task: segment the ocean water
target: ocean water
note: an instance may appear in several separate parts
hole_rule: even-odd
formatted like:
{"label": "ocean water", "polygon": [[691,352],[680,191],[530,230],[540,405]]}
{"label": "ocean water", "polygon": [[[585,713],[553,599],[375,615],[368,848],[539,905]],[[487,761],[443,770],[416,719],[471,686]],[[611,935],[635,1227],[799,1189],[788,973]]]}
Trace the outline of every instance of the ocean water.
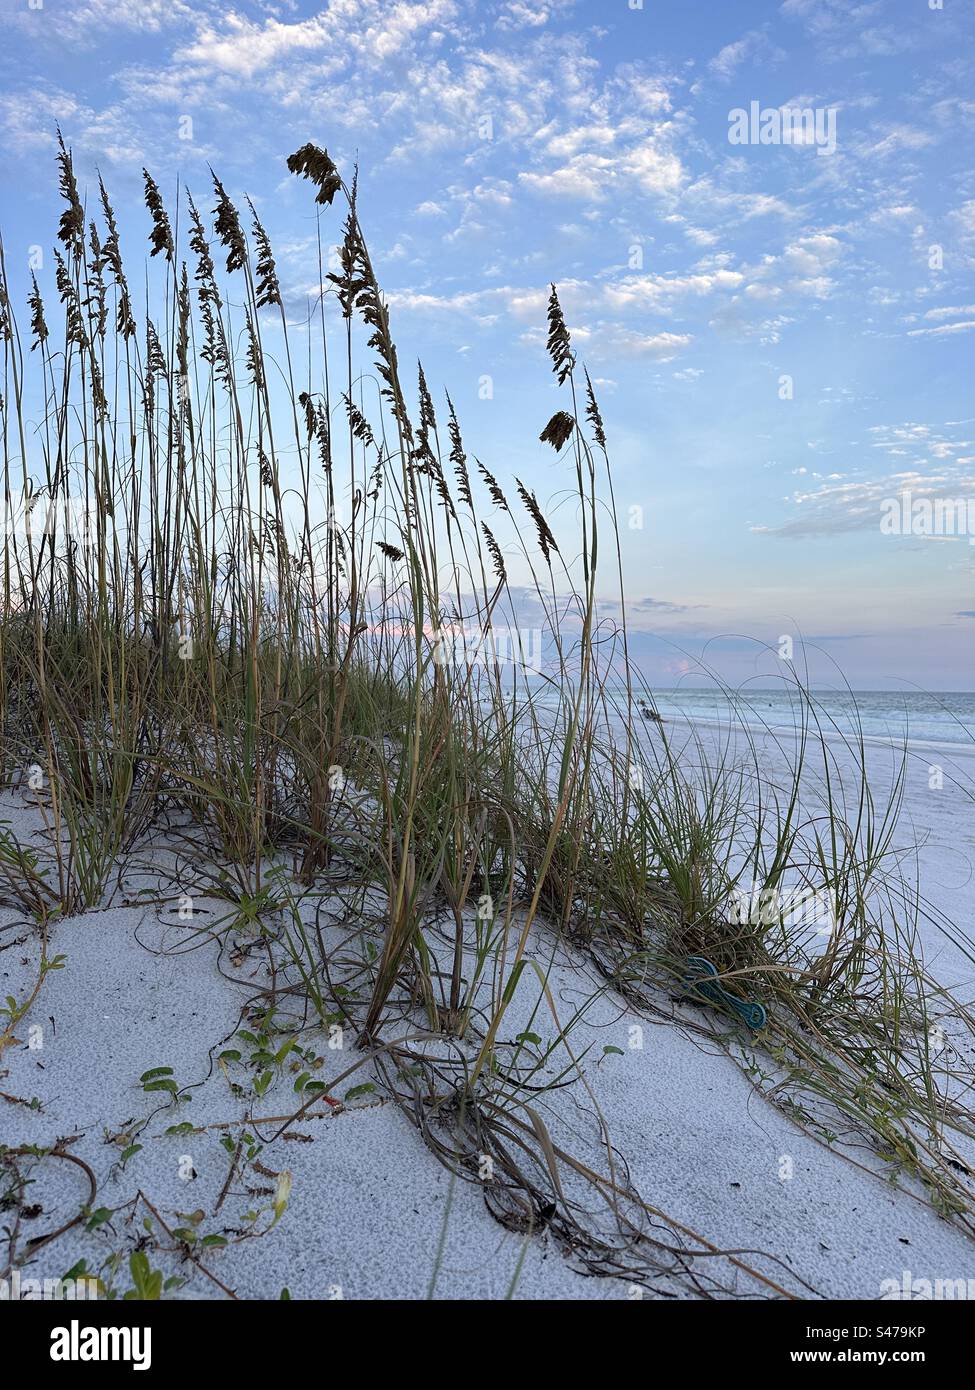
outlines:
{"label": "ocean water", "polygon": [[[908,742],[915,746],[967,746],[975,751],[975,692],[934,693],[887,691],[838,692],[829,690],[815,690],[810,693],[823,729],[854,737],[859,729],[868,741]],[[721,690],[682,688],[653,690],[655,706],[663,719],[674,722],[684,721],[726,724],[734,720],[754,728],[792,729],[801,715],[795,694],[782,689],[746,688],[731,697]]]}

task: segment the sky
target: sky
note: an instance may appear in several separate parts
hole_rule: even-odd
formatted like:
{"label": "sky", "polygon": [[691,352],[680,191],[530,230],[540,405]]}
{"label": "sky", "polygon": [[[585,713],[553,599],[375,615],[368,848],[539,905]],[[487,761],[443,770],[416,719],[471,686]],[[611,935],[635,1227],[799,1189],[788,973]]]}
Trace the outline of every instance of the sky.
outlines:
{"label": "sky", "polygon": [[[561,401],[545,350],[548,285],[556,282],[576,349],[596,382],[613,464],[633,651],[652,683],[670,685],[694,670],[702,651],[727,680],[747,679],[756,664],[755,642],[804,641],[814,679],[846,678],[857,688],[975,689],[975,548],[962,524],[934,535],[888,533],[880,522],[890,498],[971,500],[975,525],[975,81],[975,5],[963,0],[698,0],[694,5],[653,0],[287,0],[213,4],[191,0],[0,0],[0,220],[9,264],[25,266],[32,246],[50,246],[59,212],[53,154],[57,122],[90,192],[99,169],[119,210],[126,256],[142,256],[147,232],[140,171],[145,163],[165,193],[181,180],[208,201],[211,163],[235,200],[250,194],[271,237],[294,315],[318,288],[312,190],[286,173],[285,157],[308,140],[326,147],[346,173],[360,161],[360,214],[390,307],[402,362],[421,357],[431,388],[451,391],[469,449],[504,481],[516,474],[554,508],[554,530],[574,528],[556,458],[537,435]],[[782,109],[809,110],[810,124],[782,132]]]}

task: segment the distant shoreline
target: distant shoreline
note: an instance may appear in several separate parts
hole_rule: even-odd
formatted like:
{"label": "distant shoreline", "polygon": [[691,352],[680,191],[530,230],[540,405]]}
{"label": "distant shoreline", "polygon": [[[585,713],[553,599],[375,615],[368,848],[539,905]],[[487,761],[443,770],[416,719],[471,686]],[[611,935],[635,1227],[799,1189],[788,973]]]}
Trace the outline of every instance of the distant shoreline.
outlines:
{"label": "distant shoreline", "polygon": [[[793,725],[743,721],[733,717],[722,719],[711,719],[681,712],[670,712],[663,721],[675,728],[682,722],[687,725],[731,730],[745,734],[755,734],[768,737],[789,734],[796,735],[799,726]],[[841,730],[824,725],[821,730],[823,738],[849,743],[856,743],[862,740],[864,744],[897,749],[901,746],[902,740],[894,736]],[[909,736],[903,740],[909,752],[914,750],[941,751],[975,757],[975,737],[970,741],[938,740],[922,739]],[[636,727],[656,721],[646,721],[641,718],[633,722]]]}

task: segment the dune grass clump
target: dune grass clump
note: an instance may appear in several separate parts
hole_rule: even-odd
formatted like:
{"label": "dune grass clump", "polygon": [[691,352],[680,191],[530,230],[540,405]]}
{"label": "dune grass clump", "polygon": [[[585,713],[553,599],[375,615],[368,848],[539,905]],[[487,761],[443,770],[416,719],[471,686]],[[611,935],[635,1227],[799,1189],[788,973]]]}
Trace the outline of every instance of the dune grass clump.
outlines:
{"label": "dune grass clump", "polygon": [[[630,1001],[722,1038],[759,1086],[830,1143],[832,1115],[967,1227],[973,1214],[970,1177],[949,1136],[975,1133],[958,1071],[930,1056],[934,1015],[969,1037],[974,1020],[924,975],[905,882],[888,878],[900,783],[878,808],[867,784],[840,792],[816,702],[797,686],[800,735],[785,785],[771,785],[759,765],[682,766],[664,730],[640,736],[636,698],[652,700],[629,661],[625,622],[605,618],[603,568],[622,582],[607,429],[589,375],[580,369],[554,286],[548,304],[548,350],[563,406],[539,421],[539,446],[555,464],[562,503],[553,510],[516,478],[511,487],[470,452],[451,398],[436,401],[422,370],[408,387],[359,217],[358,197],[325,151],[306,144],[287,164],[314,187],[322,238],[340,233],[337,260],[309,305],[294,305],[253,204],[243,216],[216,175],[208,203],[181,193],[179,216],[144,172],[151,268],[144,315],[138,312],[107,190],[89,219],[68,147],[58,140],[62,214],[55,253],[56,303],[29,285],[30,327],[22,337],[0,247],[4,478],[7,513],[0,619],[2,773],[40,808],[44,834],[28,848],[0,833],[0,890],[41,926],[107,902],[131,859],[168,834],[194,845],[200,884],[263,930],[310,1028],[342,1019],[373,1069],[445,1162],[475,1181],[479,1154],[492,1153],[503,1178],[485,1197],[498,1218],[523,1231],[549,1228],[594,1271],[639,1280],[661,1267],[705,1293],[717,1288],[693,1263],[706,1244],[631,1193],[607,1137],[609,1178],[594,1174],[549,1139],[531,1099],[552,1085],[546,1066],[506,1025],[515,995],[536,988],[564,1049],[558,1084],[582,1072],[534,951],[538,931],[581,949]],[[798,882],[832,903],[830,937],[816,946],[773,913],[756,919],[731,910],[740,883],[773,896]],[[706,956],[733,998],[761,997],[770,1021],[756,1038],[686,987],[687,957]],[[807,817],[800,795],[814,758],[827,793],[823,815]],[[611,1218],[595,1221],[563,1173],[593,1186]],[[543,640],[531,663],[524,652],[525,611]],[[340,950],[321,922],[323,910],[348,936]]]}

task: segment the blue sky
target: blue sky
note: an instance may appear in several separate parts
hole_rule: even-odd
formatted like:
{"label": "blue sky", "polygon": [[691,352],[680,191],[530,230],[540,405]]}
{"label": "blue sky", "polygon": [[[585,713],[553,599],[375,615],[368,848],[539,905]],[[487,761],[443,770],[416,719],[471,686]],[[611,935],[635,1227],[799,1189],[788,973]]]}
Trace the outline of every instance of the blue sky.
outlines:
{"label": "blue sky", "polygon": [[[637,652],[652,681],[671,684],[709,641],[724,634],[804,635],[863,689],[913,682],[932,689],[975,688],[975,549],[964,536],[903,537],[880,534],[881,501],[906,489],[926,497],[975,498],[975,167],[975,14],[969,1],[703,0],[690,4],[627,0],[347,0],[220,4],[167,0],[1,0],[2,233],[15,268],[35,245],[50,246],[57,213],[52,131],[59,120],[83,183],[100,168],[118,209],[129,266],[144,253],[143,162],[167,193],[182,178],[209,207],[208,162],[235,198],[250,193],[271,236],[296,317],[317,283],[310,187],[286,175],[284,158],[307,139],[326,146],[345,168],[361,160],[361,214],[390,304],[403,362],[421,355],[431,386],[448,387],[461,415],[467,446],[504,480],[517,472],[543,500],[562,488],[552,453],[536,437],[560,401],[544,350],[547,284],[556,281],[577,348],[598,384],[624,520],[624,569]],[[729,112],[755,103],[833,111],[836,143],[730,144]],[[733,639],[710,647],[711,657],[730,680],[749,675],[755,655]],[[642,508],[643,528],[629,529],[630,508]]]}

